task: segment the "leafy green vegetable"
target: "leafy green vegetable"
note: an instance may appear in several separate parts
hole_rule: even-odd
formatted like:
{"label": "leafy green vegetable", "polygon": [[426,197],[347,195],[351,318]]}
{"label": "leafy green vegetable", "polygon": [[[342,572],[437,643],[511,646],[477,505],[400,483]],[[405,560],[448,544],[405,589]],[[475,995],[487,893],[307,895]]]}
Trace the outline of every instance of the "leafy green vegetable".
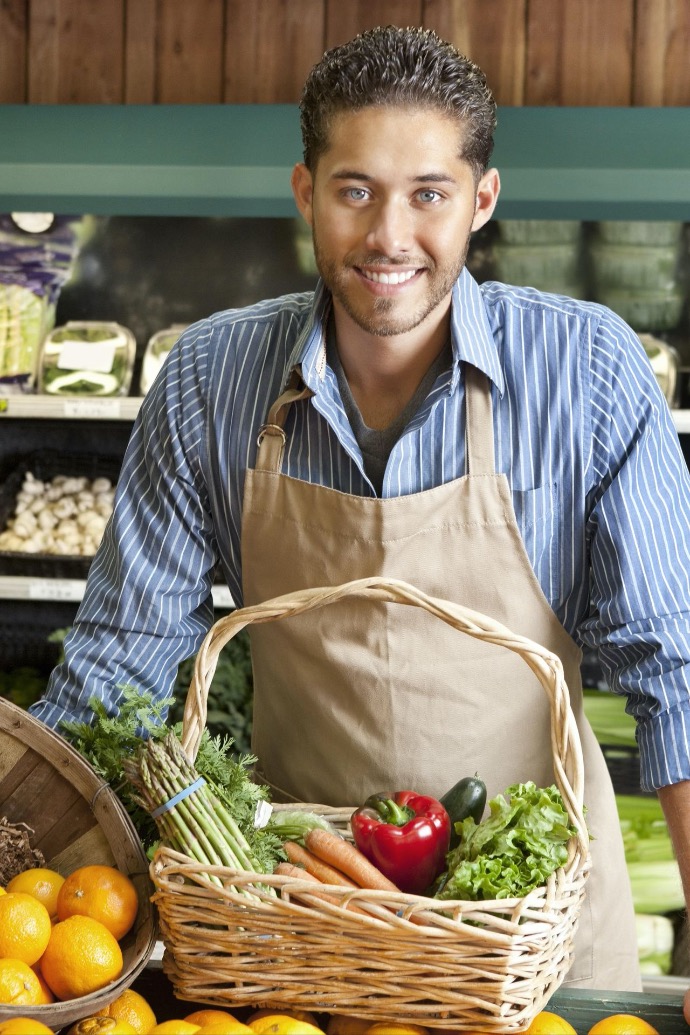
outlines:
{"label": "leafy green vegetable", "polygon": [[684,908],[685,903],[680,873],[662,808],[656,796],[630,795],[616,795],[616,801],[622,833],[627,868],[630,879],[635,910],[639,914],[672,912]]}
{"label": "leafy green vegetable", "polygon": [[550,874],[567,861],[567,842],[577,831],[568,818],[561,795],[555,785],[543,789],[530,781],[512,786],[489,802],[489,815],[478,824],[470,816],[459,825],[460,843],[447,857],[449,877],[435,896],[442,899],[487,900],[519,897],[544,884]]}
{"label": "leafy green vegetable", "polygon": [[673,922],[667,917],[662,915],[636,914],[636,937],[641,971],[643,975],[663,975],[671,972],[675,935]]}
{"label": "leafy green vegetable", "polygon": [[627,700],[624,696],[610,692],[594,690],[585,690],[583,697],[585,714],[600,744],[636,747],[636,719],[625,711]]}
{"label": "leafy green vegetable", "polygon": [[[145,848],[150,849],[159,838],[156,824],[147,811],[139,804],[135,790],[123,773],[123,760],[135,758],[142,744],[142,739],[163,740],[171,728],[164,723],[163,716],[170,704],[170,699],[155,702],[151,694],[123,685],[118,715],[110,716],[99,699],[93,698],[88,702],[95,715],[93,726],[82,722],[65,722],[61,724],[65,736],[112,788],[121,800],[139,834]],[[278,857],[281,841],[274,833],[254,828],[254,817],[257,804],[268,797],[267,788],[252,782],[250,771],[255,759],[252,755],[232,756],[233,741],[229,738],[214,736],[206,729],[203,733],[195,762],[195,769],[212,784],[217,794],[229,810],[249,843],[255,857],[267,864]],[[181,735],[181,722],[172,727],[177,737]]]}
{"label": "leafy green vegetable", "polygon": [[303,844],[305,835],[311,830],[318,828],[333,832],[337,832],[335,827],[323,816],[313,812],[297,810],[280,810],[272,813],[265,828],[268,832],[273,833],[283,841],[288,840],[297,841]]}

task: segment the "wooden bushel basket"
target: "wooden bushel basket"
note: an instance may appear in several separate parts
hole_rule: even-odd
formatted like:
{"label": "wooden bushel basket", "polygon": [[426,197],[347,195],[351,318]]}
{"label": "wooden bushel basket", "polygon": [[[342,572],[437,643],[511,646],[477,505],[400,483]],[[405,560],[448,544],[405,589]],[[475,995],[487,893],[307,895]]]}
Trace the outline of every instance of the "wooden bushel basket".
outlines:
{"label": "wooden bushel basket", "polygon": [[34,1016],[55,1031],[90,1015],[106,1006],[131,984],[147,963],[156,944],[155,911],[150,898],[153,890],[148,873],[148,861],[134,826],[113,790],[66,741],[26,712],[7,701],[0,699],[0,816],[12,823],[26,823],[35,833],[31,838],[32,847],[42,852],[46,866],[65,875],[80,866],[95,863],[115,866],[131,878],[137,889],[139,905],[135,926],[120,942],[124,963],[121,976],[99,991],[76,999],[39,1006],[10,1006],[0,1004],[0,1022],[15,1016]]}
{"label": "wooden bushel basket", "polygon": [[[417,1022],[430,1028],[448,1027],[506,1033],[524,1030],[561,983],[571,964],[573,938],[590,864],[588,836],[583,815],[583,763],[579,737],[559,659],[544,648],[517,635],[483,615],[423,593],[404,582],[376,577],[356,580],[334,588],[307,589],[235,611],[212,626],[199,652],[185,706],[182,745],[194,760],[206,720],[206,699],[221,648],[245,626],[303,613],[342,599],[346,595],[420,607],[459,631],[517,652],[532,670],[549,696],[554,777],[577,835],[570,838],[567,864],[550,876],[547,884],[520,898],[478,902],[438,900],[422,896],[321,885],[322,898],[312,883],[285,876],[259,874],[203,865],[162,845],[151,866],[165,952],[163,965],[179,998],[224,1006],[267,1005],[358,1016],[370,1020]],[[323,807],[320,812],[347,832],[350,812]],[[222,878],[222,888],[208,880],[211,876]]]}

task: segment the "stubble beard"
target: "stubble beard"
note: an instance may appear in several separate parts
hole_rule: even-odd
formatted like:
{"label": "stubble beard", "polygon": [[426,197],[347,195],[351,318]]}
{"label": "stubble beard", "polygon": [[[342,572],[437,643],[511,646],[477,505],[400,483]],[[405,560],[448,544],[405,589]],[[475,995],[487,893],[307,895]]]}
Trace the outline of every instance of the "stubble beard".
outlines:
{"label": "stubble beard", "polygon": [[[418,327],[448,296],[465,265],[470,240],[469,236],[459,254],[457,262],[451,267],[425,266],[424,276],[427,280],[427,293],[413,312],[396,316],[397,299],[384,297],[373,298],[367,307],[359,306],[353,301],[349,270],[356,264],[352,263],[339,264],[326,259],[319,246],[317,235],[313,233],[313,242],[316,264],[322,279],[335,300],[339,302],[347,314],[362,330],[373,335],[388,337],[404,334]],[[409,264],[409,259],[397,260],[379,256],[374,259],[360,260],[361,264],[387,266]]]}

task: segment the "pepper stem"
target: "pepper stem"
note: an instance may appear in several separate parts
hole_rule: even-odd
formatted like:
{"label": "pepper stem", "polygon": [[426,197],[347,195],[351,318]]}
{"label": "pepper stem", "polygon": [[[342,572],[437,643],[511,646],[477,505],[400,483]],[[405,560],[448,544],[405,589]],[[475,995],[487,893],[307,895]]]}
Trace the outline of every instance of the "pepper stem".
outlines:
{"label": "pepper stem", "polygon": [[399,805],[391,798],[382,798],[371,804],[375,809],[383,821],[389,824],[399,826],[403,826],[413,818],[415,814],[409,807]]}

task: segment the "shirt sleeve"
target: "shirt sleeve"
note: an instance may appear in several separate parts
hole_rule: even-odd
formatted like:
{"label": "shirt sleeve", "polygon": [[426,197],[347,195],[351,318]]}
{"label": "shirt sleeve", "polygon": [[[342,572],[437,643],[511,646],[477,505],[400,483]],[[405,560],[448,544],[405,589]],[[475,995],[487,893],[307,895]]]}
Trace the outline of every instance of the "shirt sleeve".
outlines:
{"label": "shirt sleeve", "polygon": [[587,528],[592,584],[589,614],[581,629],[584,642],[598,649],[603,670],[612,691],[628,695],[627,709],[636,719],[641,762],[641,785],[646,791],[690,778],[690,477],[668,405],[659,388],[640,340],[620,318],[605,310],[590,347],[589,366],[592,424],[592,470],[594,475]]}
{"label": "shirt sleeve", "polygon": [[127,448],[117,488],[112,516],[90,570],[84,596],[64,645],[65,659],[52,673],[44,697],[30,708],[35,716],[58,731],[61,720],[88,721],[93,717],[88,702],[93,696],[103,702],[109,714],[115,714],[124,685],[151,692],[156,700],[170,696],[180,662],[196,652],[213,619],[212,588],[217,553],[204,474],[206,410],[204,384],[205,361],[210,330],[202,323],[186,333],[187,348],[176,345],[142,405]]}

